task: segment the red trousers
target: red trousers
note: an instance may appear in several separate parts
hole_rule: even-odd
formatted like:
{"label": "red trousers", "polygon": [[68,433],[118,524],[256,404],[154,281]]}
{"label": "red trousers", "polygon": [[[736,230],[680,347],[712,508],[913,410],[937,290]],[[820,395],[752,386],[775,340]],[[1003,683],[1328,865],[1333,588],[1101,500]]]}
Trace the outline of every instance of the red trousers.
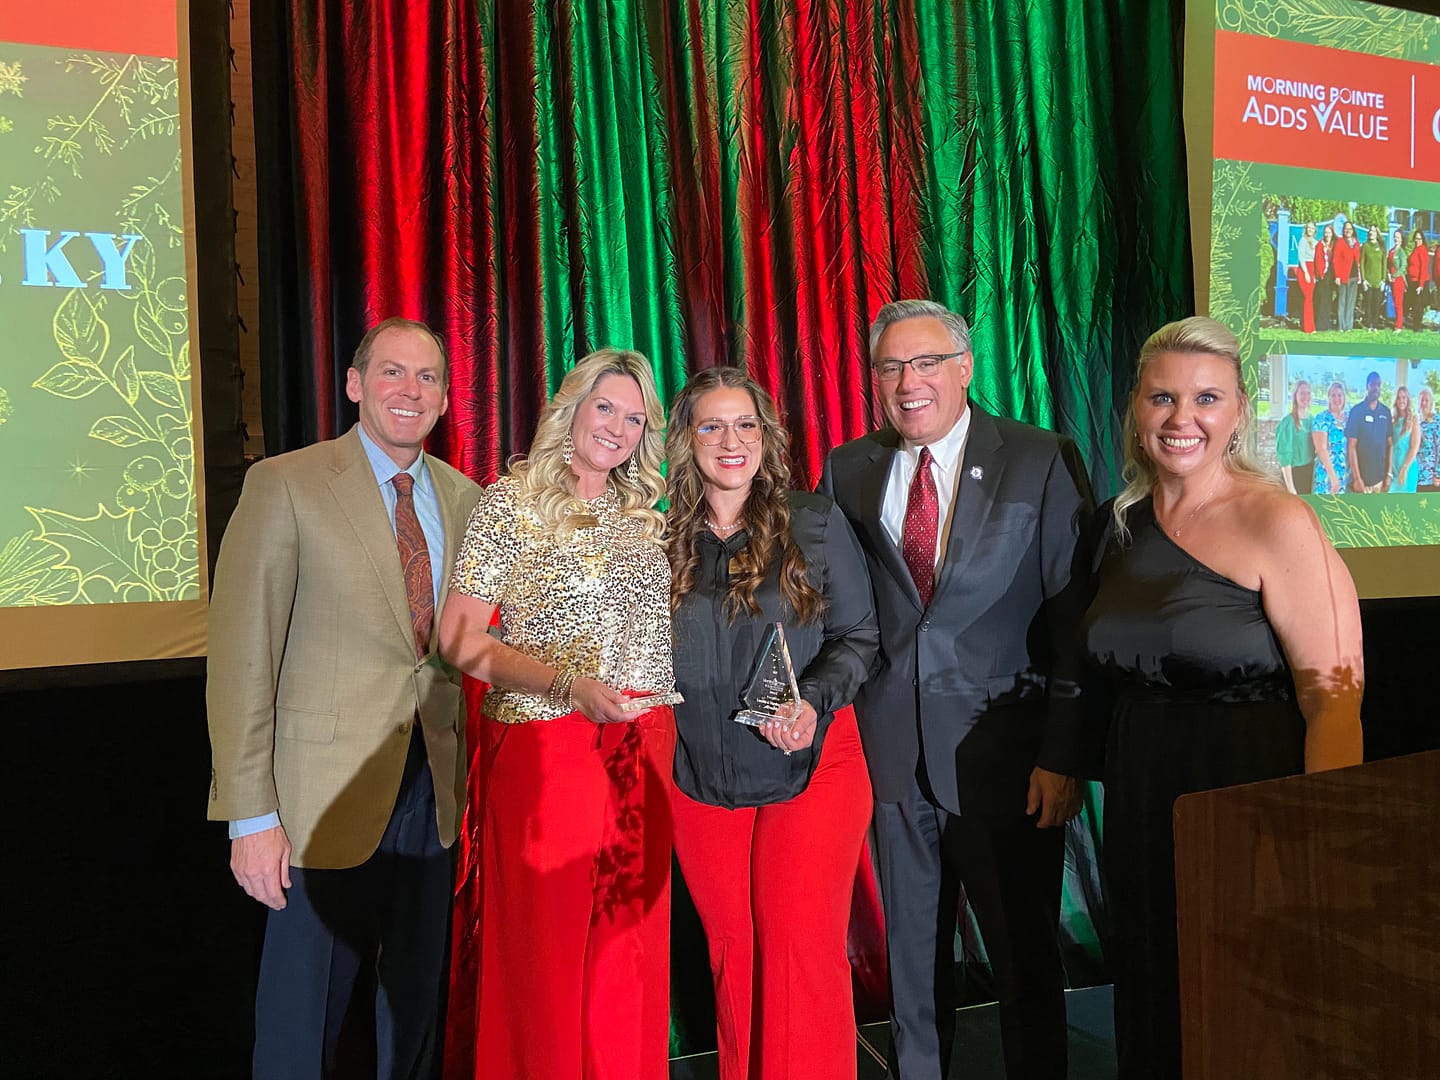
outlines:
{"label": "red trousers", "polygon": [[1395,329],[1401,331],[1404,327],[1404,317],[1406,305],[1406,293],[1407,279],[1403,277],[1392,278],[1392,298],[1396,315]]}
{"label": "red trousers", "polygon": [[854,1080],[857,1066],[852,980],[846,944],[854,882],[872,809],[872,791],[852,709],[837,713],[826,735],[818,765],[807,789],[789,802],[732,810],[701,803],[675,791],[675,848],[684,877],[705,930],[715,990],[721,1080]]}
{"label": "red trousers", "polygon": [[1303,296],[1302,315],[1302,331],[1306,333],[1315,333],[1313,298],[1315,284],[1313,280],[1307,280],[1304,274],[1297,274],[1297,284]]}
{"label": "red trousers", "polygon": [[670,709],[661,707],[625,724],[595,724],[577,713],[556,720],[509,725],[482,720],[479,754],[486,781],[480,874],[481,914],[475,1076],[487,1080],[664,1080],[668,1076],[671,817],[674,723]]}

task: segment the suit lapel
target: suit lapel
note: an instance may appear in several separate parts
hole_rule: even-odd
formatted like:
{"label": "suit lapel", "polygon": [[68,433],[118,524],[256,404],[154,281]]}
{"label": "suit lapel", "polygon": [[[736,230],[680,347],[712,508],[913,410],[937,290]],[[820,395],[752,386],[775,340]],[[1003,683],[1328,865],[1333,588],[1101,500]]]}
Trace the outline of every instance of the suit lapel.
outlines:
{"label": "suit lapel", "polygon": [[352,529],[366,552],[373,570],[381,582],[385,596],[406,639],[413,644],[414,632],[396,541],[376,478],[354,428],[336,441],[336,474],[330,481],[331,490]]}
{"label": "suit lapel", "polygon": [[440,509],[444,535],[439,594],[437,598],[436,609],[428,651],[432,653],[438,651],[439,616],[448,593],[450,576],[449,571],[454,559],[458,541],[467,523],[457,519],[455,512],[455,486],[450,475],[436,467],[435,458],[429,458],[427,462],[432,484],[434,485]]}
{"label": "suit lapel", "polygon": [[944,562],[937,577],[934,596],[938,596],[951,582],[961,578],[980,541],[1001,480],[1005,462],[1000,452],[1003,444],[998,428],[991,416],[972,404],[971,424],[960,466],[957,492]]}
{"label": "suit lapel", "polygon": [[869,533],[868,544],[891,575],[901,590],[917,609],[922,609],[920,598],[912,577],[899,550],[889,536],[882,523],[885,488],[898,442],[898,437],[892,429],[886,429],[877,433],[869,448],[869,457],[859,478],[859,504],[865,526]]}

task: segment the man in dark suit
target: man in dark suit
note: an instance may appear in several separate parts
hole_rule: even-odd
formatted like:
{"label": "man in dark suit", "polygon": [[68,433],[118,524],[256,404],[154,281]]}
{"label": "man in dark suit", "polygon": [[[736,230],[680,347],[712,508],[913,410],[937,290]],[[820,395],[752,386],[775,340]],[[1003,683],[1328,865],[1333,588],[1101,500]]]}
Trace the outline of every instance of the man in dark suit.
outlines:
{"label": "man in dark suit", "polygon": [[[374,1013],[375,1046],[357,1051],[377,1077],[428,1076],[439,1042],[438,1020],[452,878],[450,854],[465,799],[464,715],[458,674],[439,660],[435,631],[446,596],[449,566],[480,489],[461,473],[423,452],[423,442],[447,407],[448,366],[442,343],[422,323],[390,318],[364,336],[347,377],[347,395],[359,405],[360,422],[344,436],[255,464],[222,543],[211,601],[207,700],[213,763],[209,818],[230,822],[232,872],[244,891],[270,908],[257,993],[254,1075],[265,1080],[314,1078],[352,1071],[354,1039],[341,1038],[363,1009]],[[373,982],[374,993],[363,1002],[355,988]]]}
{"label": "man in dark suit", "polygon": [[1076,550],[1093,507],[1082,463],[1073,443],[1052,433],[985,413],[967,400],[974,360],[964,319],[930,301],[900,301],[881,308],[869,335],[874,386],[890,426],[832,451],[820,486],[842,507],[867,553],[881,631],[880,655],[855,704],[875,793],[875,829],[892,989],[892,1080],[945,1080],[954,1034],[953,943],[961,884],[977,917],[998,988],[1004,1056],[1010,1080],[1066,1075],[1066,1026],[1058,931],[1064,825],[1081,806],[1076,776],[1090,770],[1093,753],[1078,713],[1079,621],[1083,611],[1084,553]]}

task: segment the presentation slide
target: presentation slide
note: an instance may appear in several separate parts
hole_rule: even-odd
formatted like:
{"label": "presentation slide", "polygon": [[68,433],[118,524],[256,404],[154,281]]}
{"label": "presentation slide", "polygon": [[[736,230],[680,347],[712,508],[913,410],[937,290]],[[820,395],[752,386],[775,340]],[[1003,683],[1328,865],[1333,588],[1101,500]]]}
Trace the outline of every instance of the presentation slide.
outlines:
{"label": "presentation slide", "polygon": [[49,0],[8,5],[0,25],[0,462],[0,666],[6,669],[204,655],[206,592],[197,382],[188,303],[191,294],[187,114],[180,3],[142,0],[117,3]]}
{"label": "presentation slide", "polygon": [[1440,595],[1440,232],[1440,18],[1357,0],[1190,0],[1187,23],[1185,95],[1198,306],[1236,331],[1257,413],[1256,447],[1262,459],[1288,487],[1308,500],[1349,565],[1363,596]]}

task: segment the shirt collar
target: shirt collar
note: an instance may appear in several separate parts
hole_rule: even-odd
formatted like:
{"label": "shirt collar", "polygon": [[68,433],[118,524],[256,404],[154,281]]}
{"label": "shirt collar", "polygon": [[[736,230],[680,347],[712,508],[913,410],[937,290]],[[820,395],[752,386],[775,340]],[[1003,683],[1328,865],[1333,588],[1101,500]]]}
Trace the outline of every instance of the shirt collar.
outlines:
{"label": "shirt collar", "polygon": [[[946,435],[932,443],[928,444],[934,463],[944,474],[950,474],[958,467],[959,461],[968,432],[972,411],[967,401],[964,412]],[[917,460],[921,445],[905,440],[901,443],[903,451]]]}
{"label": "shirt collar", "polygon": [[389,484],[398,472],[405,471],[411,475],[415,483],[415,488],[424,493],[428,493],[430,478],[423,449],[408,469],[400,470],[394,461],[367,434],[362,424],[357,423],[356,429],[370,465],[378,483],[382,487]]}

